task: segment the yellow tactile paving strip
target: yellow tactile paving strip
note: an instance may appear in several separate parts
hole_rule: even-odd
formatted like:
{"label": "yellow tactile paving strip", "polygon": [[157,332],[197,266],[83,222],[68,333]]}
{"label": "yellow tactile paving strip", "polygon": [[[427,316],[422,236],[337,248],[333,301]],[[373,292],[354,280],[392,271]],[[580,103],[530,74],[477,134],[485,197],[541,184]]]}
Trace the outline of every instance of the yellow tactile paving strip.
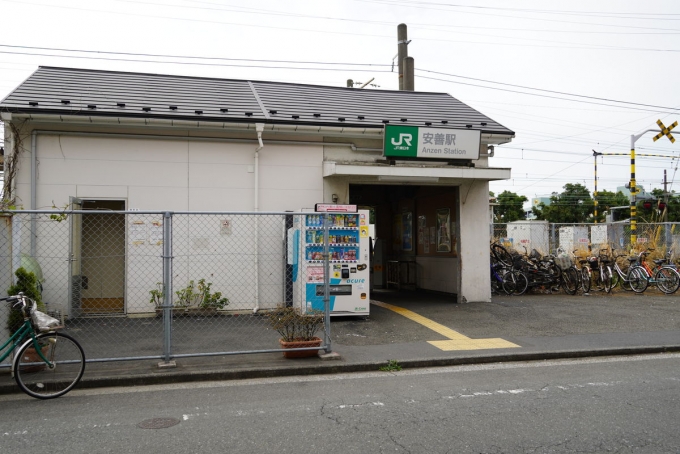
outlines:
{"label": "yellow tactile paving strip", "polygon": [[444,351],[465,350],[498,349],[505,348],[520,348],[520,346],[500,338],[478,339],[472,339],[445,326],[435,322],[412,311],[396,306],[378,301],[372,300],[371,303],[376,305],[393,311],[409,319],[430,329],[447,338],[449,340],[435,341],[428,341],[428,343]]}

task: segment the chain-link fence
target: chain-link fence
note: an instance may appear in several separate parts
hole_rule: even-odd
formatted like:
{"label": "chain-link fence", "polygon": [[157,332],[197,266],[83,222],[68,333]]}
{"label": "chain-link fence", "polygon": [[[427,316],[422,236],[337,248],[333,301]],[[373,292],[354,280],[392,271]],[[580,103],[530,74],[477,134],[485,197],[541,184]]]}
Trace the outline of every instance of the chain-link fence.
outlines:
{"label": "chain-link fence", "polygon": [[[303,313],[307,310],[301,288],[307,280],[304,267],[297,267],[303,260],[290,232],[299,213],[190,213],[111,211],[22,212],[0,215],[0,283],[3,294],[13,281],[13,270],[22,267],[36,274],[42,286],[42,297],[47,313],[63,321],[66,330],[81,342],[89,361],[159,358],[280,351],[278,341],[281,336],[271,327],[267,313],[278,307],[298,307]],[[0,333],[7,339],[8,307],[0,307]],[[329,317],[327,313],[323,328],[324,348],[330,352]]]}
{"label": "chain-link fence", "polygon": [[608,249],[616,254],[629,252],[633,250],[641,251],[650,248],[655,250],[655,255],[663,256],[670,250],[674,261],[680,257],[680,223],[637,223],[636,229],[637,241],[635,245],[630,244],[631,233],[630,224],[619,223],[597,224],[558,224],[545,221],[518,221],[505,224],[491,224],[491,242],[498,241],[506,247],[522,254],[529,253],[534,249],[542,255],[556,254],[559,248],[568,254],[576,250],[597,252],[601,249]]}

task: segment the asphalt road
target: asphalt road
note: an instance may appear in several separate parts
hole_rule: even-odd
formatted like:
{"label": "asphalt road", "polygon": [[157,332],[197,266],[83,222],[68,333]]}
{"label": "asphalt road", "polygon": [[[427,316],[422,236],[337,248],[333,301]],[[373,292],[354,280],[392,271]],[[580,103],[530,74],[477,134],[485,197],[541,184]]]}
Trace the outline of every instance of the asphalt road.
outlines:
{"label": "asphalt road", "polygon": [[[157,386],[76,390],[54,401],[37,401],[21,394],[0,396],[0,453],[50,452],[55,453],[269,453],[560,453],[565,452],[680,453],[680,392],[680,354],[656,355],[465,366],[381,372],[192,383]],[[176,423],[169,428],[150,429],[138,427],[151,419],[151,423]]]}

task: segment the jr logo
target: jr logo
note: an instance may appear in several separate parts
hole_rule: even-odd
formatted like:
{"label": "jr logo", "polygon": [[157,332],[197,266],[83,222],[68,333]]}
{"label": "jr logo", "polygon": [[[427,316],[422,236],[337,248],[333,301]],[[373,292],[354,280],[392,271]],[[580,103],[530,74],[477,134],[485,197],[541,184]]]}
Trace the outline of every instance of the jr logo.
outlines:
{"label": "jr logo", "polygon": [[399,137],[397,142],[394,137],[391,140],[392,145],[396,146],[400,146],[403,142],[404,143],[409,147],[411,146],[412,136],[411,134],[405,133],[401,133],[400,132]]}

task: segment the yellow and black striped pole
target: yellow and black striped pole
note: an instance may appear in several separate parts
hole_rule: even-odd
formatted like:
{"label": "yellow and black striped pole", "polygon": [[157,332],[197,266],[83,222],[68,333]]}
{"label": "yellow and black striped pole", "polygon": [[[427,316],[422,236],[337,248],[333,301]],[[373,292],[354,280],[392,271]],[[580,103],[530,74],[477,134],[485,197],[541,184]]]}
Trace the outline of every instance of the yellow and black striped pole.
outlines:
{"label": "yellow and black striped pole", "polygon": [[635,136],[631,136],[631,145],[630,160],[631,166],[630,189],[630,224],[631,234],[630,239],[631,245],[631,249],[633,249],[637,246],[636,221],[636,196],[637,190],[635,172],[635,150],[634,146],[635,140]]}
{"label": "yellow and black striped pole", "polygon": [[[657,130],[649,129],[636,135],[631,135],[630,158],[631,164],[630,193],[630,228],[631,232],[630,241],[631,250],[635,250],[637,246],[636,203],[636,199],[637,189],[635,171],[635,142],[647,132],[658,132]],[[667,127],[658,119],[657,124],[661,128],[661,132],[652,139],[656,141],[665,135],[674,144],[675,140],[670,131],[678,125],[677,121]],[[659,155],[653,154],[640,154],[640,156],[646,156],[669,157],[674,158],[674,156]],[[620,155],[620,153],[603,153],[607,155]],[[598,190],[595,185],[595,192]],[[595,151],[593,151],[595,157]]]}
{"label": "yellow and black striped pole", "polygon": [[599,153],[592,149],[594,160],[594,190],[593,194],[594,204],[594,223],[597,224],[598,220],[598,216],[597,183],[597,157],[603,153]]}

